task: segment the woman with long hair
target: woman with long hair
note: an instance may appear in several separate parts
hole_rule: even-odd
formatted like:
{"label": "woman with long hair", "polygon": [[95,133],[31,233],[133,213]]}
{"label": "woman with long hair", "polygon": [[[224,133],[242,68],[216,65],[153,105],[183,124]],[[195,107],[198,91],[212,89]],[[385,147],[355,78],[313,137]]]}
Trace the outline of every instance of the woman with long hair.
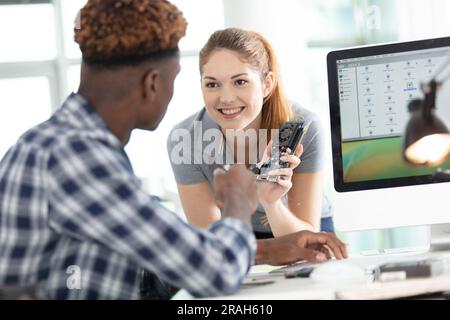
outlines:
{"label": "woman with long hair", "polygon": [[[280,176],[277,182],[258,182],[259,206],[252,220],[253,228],[257,238],[279,237],[303,230],[333,232],[333,227],[330,208],[323,192],[323,132],[315,114],[288,100],[283,92],[277,60],[270,44],[263,36],[255,32],[236,28],[229,28],[213,33],[200,52],[200,61],[201,85],[205,107],[174,127],[168,139],[168,149],[184,212],[191,223],[197,226],[206,227],[221,218],[221,205],[215,201],[213,179],[215,169],[222,167],[231,157],[231,163],[240,162],[238,157],[244,154],[245,164],[249,165],[263,161],[270,155],[272,145],[269,141],[275,137],[275,129],[279,129],[287,121],[299,119],[310,124],[300,146],[290,154],[283,154],[281,159],[289,164],[289,168],[275,169],[271,174]],[[179,162],[174,159],[180,150],[177,145],[180,130],[189,133],[192,140],[187,151],[190,161]],[[220,139],[215,135],[216,140],[223,143],[222,147],[212,148],[205,143],[204,135],[199,136],[199,127],[203,133],[213,130],[220,133]],[[256,143],[251,143],[252,132],[256,132]],[[254,154],[258,155],[256,161],[251,161]],[[244,135],[245,139],[239,139],[240,134]]]}

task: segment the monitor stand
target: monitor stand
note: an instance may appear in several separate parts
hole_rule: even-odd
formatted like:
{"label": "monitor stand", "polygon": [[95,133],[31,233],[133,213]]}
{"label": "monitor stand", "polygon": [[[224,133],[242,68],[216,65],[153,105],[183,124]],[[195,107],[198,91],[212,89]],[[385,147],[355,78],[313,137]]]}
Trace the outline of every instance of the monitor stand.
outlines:
{"label": "monitor stand", "polygon": [[386,229],[351,231],[342,233],[342,237],[344,241],[350,244],[349,250],[350,256],[373,256],[380,255],[407,254],[409,253],[414,254],[426,252],[430,251],[430,243],[431,235],[430,226],[412,226],[408,227],[402,227]]}
{"label": "monitor stand", "polygon": [[431,242],[430,251],[450,251],[450,223],[448,224],[441,224],[431,225]]}

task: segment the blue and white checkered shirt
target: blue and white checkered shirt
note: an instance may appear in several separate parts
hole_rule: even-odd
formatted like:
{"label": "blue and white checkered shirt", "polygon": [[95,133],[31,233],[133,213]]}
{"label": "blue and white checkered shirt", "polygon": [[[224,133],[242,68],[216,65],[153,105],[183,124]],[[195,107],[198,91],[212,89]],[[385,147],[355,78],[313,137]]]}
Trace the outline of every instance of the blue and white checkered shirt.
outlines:
{"label": "blue and white checkered shirt", "polygon": [[209,296],[229,294],[238,290],[241,281],[254,259],[256,242],[250,228],[237,219],[227,218],[215,223],[205,230],[196,229],[159,204],[157,200],[145,193],[133,170],[121,144],[98,115],[79,94],[71,94],[60,109],[47,121],[27,131],[7,153],[0,163],[0,286],[21,286],[36,285],[43,298],[58,299],[139,299],[140,270],[147,269],[177,287],[186,289],[196,296]]}

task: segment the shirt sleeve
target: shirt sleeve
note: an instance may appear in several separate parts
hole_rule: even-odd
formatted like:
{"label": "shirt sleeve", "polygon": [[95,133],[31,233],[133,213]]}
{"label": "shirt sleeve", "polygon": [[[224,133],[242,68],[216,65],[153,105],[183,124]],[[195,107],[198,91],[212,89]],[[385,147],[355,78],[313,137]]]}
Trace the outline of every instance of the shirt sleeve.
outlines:
{"label": "shirt sleeve", "polygon": [[294,169],[294,173],[313,173],[323,170],[325,153],[324,147],[325,141],[324,130],[320,122],[316,116],[310,118],[311,123],[304,137],[302,142],[303,146],[303,153],[300,158],[301,162],[299,166]]}
{"label": "shirt sleeve", "polygon": [[113,148],[96,140],[75,138],[54,148],[48,162],[49,180],[49,224],[55,231],[82,241],[92,241],[124,256],[139,266],[155,273],[161,278],[178,287],[186,289],[196,296],[209,296],[231,294],[238,290],[241,281],[254,259],[256,246],[256,242],[252,232],[245,224],[235,218],[226,218],[212,225],[206,230],[197,229],[186,223],[176,215],[163,207],[143,190],[132,170],[123,150]]}

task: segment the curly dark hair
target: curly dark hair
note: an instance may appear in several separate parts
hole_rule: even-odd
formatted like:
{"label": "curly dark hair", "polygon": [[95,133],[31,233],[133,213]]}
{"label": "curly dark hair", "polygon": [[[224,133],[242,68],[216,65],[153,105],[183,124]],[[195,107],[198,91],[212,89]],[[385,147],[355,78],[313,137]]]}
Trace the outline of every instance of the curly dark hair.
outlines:
{"label": "curly dark hair", "polygon": [[84,61],[91,64],[106,65],[126,65],[139,63],[148,59],[157,59],[172,55],[178,52],[178,42],[185,34],[187,23],[182,14],[174,5],[165,0],[89,0],[79,13],[80,29],[75,28],[75,41],[79,44]]}

